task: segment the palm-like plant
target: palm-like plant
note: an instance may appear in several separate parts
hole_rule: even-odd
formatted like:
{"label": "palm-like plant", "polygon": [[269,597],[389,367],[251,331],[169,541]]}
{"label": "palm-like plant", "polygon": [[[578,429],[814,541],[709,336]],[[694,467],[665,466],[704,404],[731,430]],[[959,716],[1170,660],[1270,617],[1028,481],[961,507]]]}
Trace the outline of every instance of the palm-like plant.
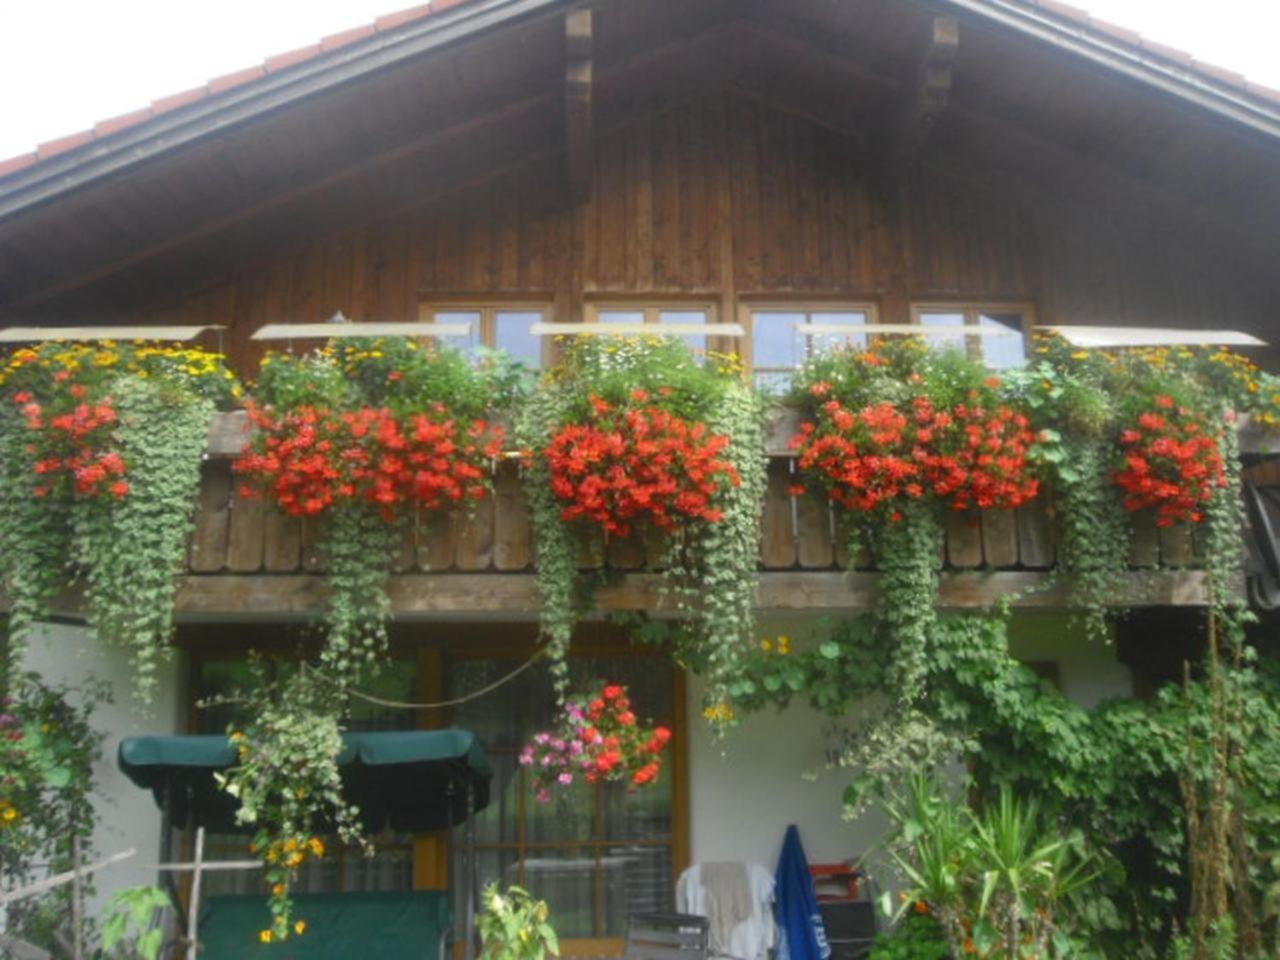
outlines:
{"label": "palm-like plant", "polygon": [[901,794],[882,804],[898,829],[887,850],[908,887],[901,910],[926,909],[934,913],[942,927],[953,955],[1008,960],[1037,960],[1081,955],[1071,936],[1059,926],[1058,915],[1063,904],[1086,888],[1100,873],[1100,859],[1088,851],[1081,834],[1058,835],[1034,803],[1022,802],[1005,787],[995,802],[976,812],[953,800],[929,776],[912,777]]}

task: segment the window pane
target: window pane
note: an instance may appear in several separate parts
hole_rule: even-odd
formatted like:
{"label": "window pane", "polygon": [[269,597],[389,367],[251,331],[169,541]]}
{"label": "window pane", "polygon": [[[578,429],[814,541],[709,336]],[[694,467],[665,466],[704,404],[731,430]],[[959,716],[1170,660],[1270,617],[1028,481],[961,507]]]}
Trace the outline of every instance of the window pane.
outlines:
{"label": "window pane", "polygon": [[625,783],[609,783],[602,788],[601,797],[604,838],[619,840],[668,841],[672,835],[672,793],[671,768],[665,764],[659,783],[630,793]]}
{"label": "window pane", "polygon": [[463,310],[456,311],[436,311],[433,315],[435,324],[470,324],[469,332],[464,336],[442,338],[444,342],[460,349],[468,349],[473,348],[481,343],[481,315],[479,311]]}
{"label": "window pane", "polygon": [[795,369],[802,357],[802,336],[796,327],[806,321],[806,315],[801,312],[758,312],[753,315],[752,341],[753,345],[752,358],[754,367],[758,370],[772,370]]}
{"label": "window pane", "polygon": [[[604,931],[597,931],[595,921],[596,856],[593,848],[580,846],[571,848],[529,851],[524,863],[525,886],[533,896],[547,901],[552,922],[559,937],[578,938],[602,935]],[[619,936],[623,928],[612,932]]]}
{"label": "window pane", "polygon": [[[950,328],[963,327],[965,323],[964,315],[959,313],[923,312],[919,314],[919,322],[925,327],[942,328]],[[933,349],[951,349],[964,350],[966,345],[966,337],[953,336],[925,336],[928,343]]]}
{"label": "window pane", "polygon": [[673,868],[671,850],[669,846],[618,845],[605,848],[602,859],[604,890],[604,917],[607,931],[625,931],[627,916],[634,913],[668,913],[674,908],[674,894],[671,878]]}
{"label": "window pane", "polygon": [[[867,343],[867,336],[861,333],[841,332],[834,333],[816,333],[806,337],[806,352],[811,355],[838,346],[851,346],[865,350]],[[816,325],[838,327],[863,326],[868,322],[868,316],[863,312],[838,311],[840,312],[815,312],[809,315],[808,321],[810,325]]]}
{"label": "window pane", "polygon": [[984,361],[993,369],[1005,369],[1023,365],[1026,361],[1023,316],[1016,313],[994,313],[980,315],[979,322],[983,329],[1018,331],[1018,336],[983,337],[981,342]]}
{"label": "window pane", "polygon": [[522,361],[531,368],[541,367],[541,338],[530,333],[531,325],[542,321],[541,311],[499,311],[494,314],[495,334],[494,347],[508,351],[514,358]]}
{"label": "window pane", "polygon": [[[705,310],[664,310],[659,312],[658,319],[660,324],[706,324],[709,319]],[[681,337],[695,350],[705,352],[707,348],[707,337],[703,335],[685,335]]]}

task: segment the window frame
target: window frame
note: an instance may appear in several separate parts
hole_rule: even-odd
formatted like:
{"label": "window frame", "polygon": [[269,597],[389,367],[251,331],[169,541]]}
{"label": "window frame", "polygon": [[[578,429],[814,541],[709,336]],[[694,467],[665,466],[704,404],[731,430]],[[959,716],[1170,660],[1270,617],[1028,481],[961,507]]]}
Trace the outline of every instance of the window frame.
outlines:
{"label": "window frame", "polygon": [[[922,314],[960,314],[963,318],[963,327],[979,327],[982,315],[1003,314],[1019,314],[1021,318],[1021,331],[1025,348],[1030,345],[1030,338],[1038,327],[1035,302],[1019,300],[979,300],[975,301],[957,300],[924,300],[912,302],[910,306],[911,322],[923,328]],[[967,355],[974,359],[983,360],[981,337],[966,335],[963,340]]]}
{"label": "window frame", "polygon": [[[418,318],[420,322],[435,324],[437,313],[479,313],[479,329],[476,336],[479,344],[491,349],[496,349],[497,313],[539,313],[541,322],[548,322],[554,318],[554,306],[550,299],[522,297],[509,299],[491,296],[465,297],[454,298],[441,296],[420,298],[418,304]],[[548,345],[549,338],[541,337],[539,347],[539,369],[545,369],[551,364],[552,354]]]}
{"label": "window frame", "polygon": [[744,300],[739,302],[739,321],[744,331],[741,347],[738,352],[744,369],[752,378],[754,384],[757,372],[772,373],[795,372],[800,367],[784,368],[768,367],[761,371],[756,368],[754,352],[755,314],[760,313],[781,313],[804,314],[807,318],[816,313],[860,313],[865,315],[867,325],[879,324],[879,304],[872,300],[831,299],[827,300],[806,298],[794,300],[776,299]]}

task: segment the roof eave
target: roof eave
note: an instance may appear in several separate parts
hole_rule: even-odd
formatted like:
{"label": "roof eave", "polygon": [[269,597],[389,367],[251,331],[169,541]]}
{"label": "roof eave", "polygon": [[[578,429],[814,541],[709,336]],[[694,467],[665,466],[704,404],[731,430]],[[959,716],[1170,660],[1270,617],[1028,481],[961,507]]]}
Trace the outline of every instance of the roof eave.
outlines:
{"label": "roof eave", "polygon": [[1280,107],[1271,107],[1249,96],[1247,92],[1230,90],[1187,68],[1180,68],[1156,55],[1147,55],[1121,40],[1091,31],[1085,24],[1072,24],[1029,6],[1025,0],[944,0],[948,5],[968,11],[1096,63],[1272,138],[1280,138]]}
{"label": "roof eave", "polygon": [[565,0],[472,0],[344,48],[199,101],[9,175],[0,182],[0,220],[219,131],[420,54],[435,50],[490,28],[520,20],[562,4]]}

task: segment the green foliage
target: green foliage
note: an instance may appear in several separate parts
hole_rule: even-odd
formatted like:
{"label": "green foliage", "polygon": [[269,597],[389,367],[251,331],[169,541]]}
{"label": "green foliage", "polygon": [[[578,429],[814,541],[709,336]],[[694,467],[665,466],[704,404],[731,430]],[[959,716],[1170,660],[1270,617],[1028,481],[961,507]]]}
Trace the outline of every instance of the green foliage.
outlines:
{"label": "green foliage", "polygon": [[724,698],[728,678],[735,675],[740,655],[752,643],[754,630],[753,601],[757,567],[760,513],[766,480],[764,446],[764,406],[762,398],[745,384],[733,359],[713,356],[700,364],[683,340],[664,337],[581,337],[566,345],[562,364],[547,373],[519,412],[516,428],[517,445],[534,453],[526,472],[530,514],[538,545],[537,574],[542,600],[542,633],[560,696],[566,692],[565,658],[577,618],[589,604],[591,584],[578,570],[584,535],[599,536],[563,520],[563,506],[551,489],[549,464],[539,454],[564,425],[582,422],[590,415],[592,397],[625,407],[639,390],[664,409],[731,439],[722,457],[737,469],[741,484],[721,489],[715,504],[723,513],[720,522],[687,523],[665,537],[660,565],[666,594],[682,622],[676,641],[684,655],[708,674],[712,700]]}
{"label": "green foliage", "polygon": [[256,669],[258,689],[246,693],[243,730],[233,724],[227,734],[237,750],[237,764],[224,773],[215,774],[219,787],[238,802],[236,822],[253,829],[252,849],[264,862],[272,924],[260,934],[264,942],[284,940],[305,930],[305,922],[295,921],[290,890],[304,861],[324,857],[325,847],[318,835],[331,824],[341,839],[349,843],[365,843],[358,820],[359,811],[343,798],[338,757],[342,749],[340,714],[342,706],[331,685],[304,668],[277,685],[268,683],[262,669]]}
{"label": "green foliage", "polygon": [[[273,353],[263,358],[260,376],[252,391],[254,403],[280,414],[308,407],[342,414],[371,409],[385,409],[398,417],[440,411],[463,426],[507,410],[522,391],[527,374],[505,354],[488,350],[474,362],[460,351],[443,344],[422,345],[407,338],[338,338],[321,348],[305,354]],[[325,620],[329,631],[320,662],[338,681],[348,681],[364,670],[377,667],[386,652],[391,607],[386,591],[392,563],[408,519],[381,504],[343,499],[320,522],[319,548],[326,559],[329,594]]]}
{"label": "green foliage", "polygon": [[1084,953],[1074,938],[1069,909],[1070,900],[1091,883],[1100,870],[1098,857],[1088,849],[1080,831],[1062,832],[1061,825],[1043,817],[1035,804],[1017,800],[1008,788],[1002,788],[993,802],[974,811],[959,803],[927,776],[914,776],[883,804],[896,829],[888,849],[891,859],[908,884],[901,910],[925,910],[935,916],[953,955],[1010,960],[1080,956]]}
{"label": "green foliage", "polygon": [[[171,639],[175,578],[184,556],[199,484],[201,458],[212,412],[239,396],[239,387],[220,356],[197,350],[104,342],[95,345],[48,343],[37,349],[15,351],[0,376],[0,570],[11,598],[10,656],[15,663],[34,623],[47,616],[55,596],[74,574],[83,574],[87,587],[90,622],[101,639],[122,645],[134,656],[136,692],[145,700],[153,693],[156,665]],[[45,472],[50,454],[71,455],[50,443],[63,441],[52,427],[56,417],[101,404],[111,406],[116,420],[93,439],[124,465],[127,494],[86,493],[68,478]]]}
{"label": "green foliage", "polygon": [[128,648],[134,664],[134,686],[140,698],[149,701],[155,689],[157,664],[167,651],[173,632],[173,609],[177,575],[183,564],[200,482],[201,461],[214,408],[211,402],[176,390],[159,381],[124,378],[113,387],[120,418],[115,437],[129,466],[130,495],[118,501],[99,498],[77,501],[72,518],[74,556],[86,579],[91,625],[100,639]]}
{"label": "green foliage", "polygon": [[103,954],[107,957],[132,958],[136,960],[156,960],[163,942],[164,927],[156,922],[156,913],[171,908],[170,896],[164,891],[154,886],[138,886],[123,889],[114,894],[104,909],[101,938]]}
{"label": "green foliage", "polygon": [[534,899],[524,888],[512,885],[503,893],[498,883],[491,883],[484,890],[481,898],[483,910],[476,920],[477,930],[481,940],[481,956],[487,960],[544,960],[548,956],[559,956],[559,944],[557,936],[549,920],[549,910],[546,902]]}
{"label": "green foliage", "polygon": [[868,956],[868,960],[950,960],[951,954],[945,937],[937,921],[926,913],[913,913],[901,918],[890,931],[886,931],[877,937]]}
{"label": "green foliage", "polygon": [[[101,755],[102,736],[92,724],[93,713],[109,696],[109,688],[95,682],[79,688],[46,685],[33,673],[10,676],[7,696],[0,700],[0,887],[11,888],[46,875],[71,869],[73,840],[79,841],[82,857],[91,856],[90,840],[96,820],[92,800],[94,789],[93,767]],[[34,943],[45,943],[66,931],[70,920],[70,887],[62,887],[41,896],[13,901],[0,910],[0,919],[11,932]]]}

